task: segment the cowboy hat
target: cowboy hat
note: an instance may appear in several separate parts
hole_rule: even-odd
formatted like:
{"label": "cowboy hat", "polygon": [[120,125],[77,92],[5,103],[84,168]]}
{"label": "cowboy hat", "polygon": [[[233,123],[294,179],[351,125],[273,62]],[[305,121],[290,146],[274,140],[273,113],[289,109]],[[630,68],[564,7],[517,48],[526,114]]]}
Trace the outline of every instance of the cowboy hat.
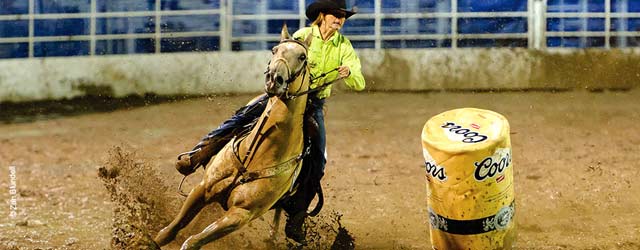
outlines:
{"label": "cowboy hat", "polygon": [[346,9],[346,5],[345,0],[317,0],[306,7],[306,15],[308,19],[312,21],[316,19],[320,12],[326,13],[332,10],[339,10],[345,12],[345,19],[357,13],[353,9],[349,10]]}

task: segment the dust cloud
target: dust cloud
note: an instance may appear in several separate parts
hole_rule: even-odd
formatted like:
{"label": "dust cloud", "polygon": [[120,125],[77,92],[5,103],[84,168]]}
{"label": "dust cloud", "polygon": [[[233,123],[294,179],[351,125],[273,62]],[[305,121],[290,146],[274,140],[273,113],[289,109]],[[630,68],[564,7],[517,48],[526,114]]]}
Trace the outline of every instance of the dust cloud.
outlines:
{"label": "dust cloud", "polygon": [[[102,167],[98,168],[98,176],[108,191],[113,205],[113,216],[110,248],[115,249],[160,249],[153,241],[153,236],[166,225],[170,223],[180,206],[180,199],[177,199],[173,188],[166,184],[156,170],[133,150],[122,146],[113,146],[109,152],[108,158]],[[306,218],[307,241],[305,245],[300,245],[286,239],[283,232],[279,232],[279,236],[274,239],[269,237],[270,220],[261,218],[253,222],[237,234],[232,234],[213,244],[219,247],[233,247],[259,249],[319,249],[346,250],[355,249],[355,239],[341,223],[342,214],[333,210],[327,210],[315,217]],[[202,213],[182,232],[190,235],[196,233],[223,212],[219,209],[204,209]],[[184,235],[177,238],[178,244],[183,239]],[[270,213],[262,217],[268,217]]]}
{"label": "dust cloud", "polygon": [[149,164],[137,159],[136,153],[118,146],[111,149],[109,153],[109,158],[103,167],[99,168],[99,177],[109,192],[111,200],[114,204],[113,209],[113,216],[111,249],[159,249],[152,240],[152,235],[156,234],[162,227],[172,221],[169,216],[177,205],[174,200],[169,199],[167,193],[168,187]]}

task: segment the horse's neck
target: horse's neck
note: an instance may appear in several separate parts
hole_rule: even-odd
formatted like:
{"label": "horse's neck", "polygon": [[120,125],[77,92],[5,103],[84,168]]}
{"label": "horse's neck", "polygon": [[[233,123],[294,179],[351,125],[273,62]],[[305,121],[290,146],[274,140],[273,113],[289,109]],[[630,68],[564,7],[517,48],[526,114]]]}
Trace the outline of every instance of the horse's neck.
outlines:
{"label": "horse's neck", "polygon": [[[307,95],[305,94],[291,99],[283,100],[277,97],[271,97],[268,102],[267,106],[260,118],[260,121],[265,120],[266,125],[275,126],[280,132],[285,133],[282,137],[288,137],[288,131],[299,129],[302,129],[303,116],[305,111],[307,99]],[[294,86],[291,86],[289,90],[294,89],[298,92],[306,91],[309,87],[304,81],[309,81],[309,77],[310,77],[308,69],[294,81]],[[252,133],[256,133],[258,131],[252,131]]]}
{"label": "horse's neck", "polygon": [[306,98],[306,97],[301,97],[290,100],[284,101],[276,97],[273,97],[269,99],[265,112],[261,115],[261,119],[266,119],[265,124],[265,130],[267,126],[275,126],[280,132],[287,133],[287,131],[294,130],[298,128],[302,128],[301,126],[305,109]]}
{"label": "horse's neck", "polygon": [[295,156],[302,151],[303,139],[302,141],[303,133],[302,133],[303,119],[307,99],[306,94],[293,99],[284,101],[277,97],[272,97],[269,99],[265,110],[258,120],[259,121],[244,141],[239,153],[242,154],[253,154],[254,156],[249,158],[266,157],[277,163]]}

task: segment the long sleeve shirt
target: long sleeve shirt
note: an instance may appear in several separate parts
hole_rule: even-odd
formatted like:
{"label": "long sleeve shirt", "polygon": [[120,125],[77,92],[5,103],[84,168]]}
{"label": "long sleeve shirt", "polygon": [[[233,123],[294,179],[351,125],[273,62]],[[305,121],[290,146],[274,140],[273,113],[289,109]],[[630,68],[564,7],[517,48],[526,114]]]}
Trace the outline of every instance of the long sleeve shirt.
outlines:
{"label": "long sleeve shirt", "polygon": [[[350,70],[350,75],[343,79],[348,88],[358,91],[365,89],[365,81],[361,71],[361,67],[360,60],[355,52],[350,41],[344,36],[336,31],[331,38],[326,41],[323,40],[318,25],[313,25],[315,26],[302,28],[293,34],[293,39],[304,40],[311,31],[313,38],[308,53],[308,62],[311,69],[311,74],[313,78],[319,76],[323,73],[328,72],[340,66],[348,66]],[[323,77],[317,79],[311,83],[310,88],[315,89],[336,80],[340,75],[336,70]],[[315,94],[321,99],[329,97],[331,93],[331,84]]]}

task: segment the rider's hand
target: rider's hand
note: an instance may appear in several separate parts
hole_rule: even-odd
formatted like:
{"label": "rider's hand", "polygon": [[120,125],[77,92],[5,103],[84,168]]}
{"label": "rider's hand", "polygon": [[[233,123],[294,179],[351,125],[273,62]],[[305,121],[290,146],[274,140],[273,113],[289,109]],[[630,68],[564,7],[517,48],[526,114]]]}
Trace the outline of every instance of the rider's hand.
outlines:
{"label": "rider's hand", "polygon": [[339,78],[344,79],[342,78],[347,78],[350,74],[350,70],[348,66],[339,66],[337,69],[339,74]]}

